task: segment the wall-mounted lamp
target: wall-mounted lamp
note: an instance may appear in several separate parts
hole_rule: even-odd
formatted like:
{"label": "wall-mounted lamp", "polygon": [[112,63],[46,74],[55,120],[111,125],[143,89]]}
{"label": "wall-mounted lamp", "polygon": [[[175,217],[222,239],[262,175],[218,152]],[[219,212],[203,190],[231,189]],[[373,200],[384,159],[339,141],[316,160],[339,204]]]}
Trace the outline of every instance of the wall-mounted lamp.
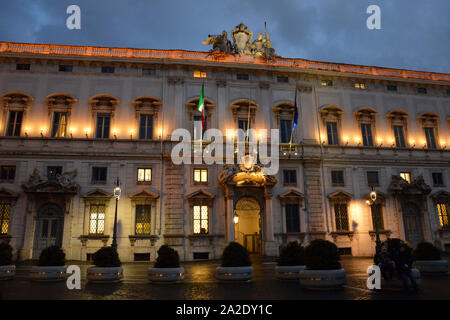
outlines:
{"label": "wall-mounted lamp", "polygon": [[349,143],[349,137],[347,136],[344,137],[345,145],[346,147]]}
{"label": "wall-mounted lamp", "polygon": [[24,130],[25,137],[28,138],[28,133],[30,130],[30,128],[29,127],[25,127]]}
{"label": "wall-mounted lamp", "polygon": [[85,128],[85,132],[86,138],[89,138],[90,130],[90,128]]}
{"label": "wall-mounted lamp", "polygon": [[234,213],[233,221],[236,225],[239,221],[239,217],[237,213]]}
{"label": "wall-mounted lamp", "polygon": [[45,126],[44,128],[43,126],[40,130],[40,134],[42,138],[44,137],[46,130]]}
{"label": "wall-mounted lamp", "polygon": [[411,148],[414,148],[415,146],[415,140],[414,139],[410,139],[410,144]]}
{"label": "wall-mounted lamp", "polygon": [[360,146],[361,144],[361,138],[359,137],[355,137],[356,143],[357,141],[357,146]]}
{"label": "wall-mounted lamp", "polygon": [[380,136],[377,140],[379,145],[380,148],[383,144],[383,140]]}
{"label": "wall-mounted lamp", "polygon": [[113,130],[114,139],[117,140],[117,136],[118,130],[116,129]]}
{"label": "wall-mounted lamp", "polygon": [[392,148],[394,148],[395,144],[394,145],[395,141],[394,138],[390,138],[389,140],[389,144],[390,143]]}
{"label": "wall-mounted lamp", "polygon": [[135,130],[134,129],[130,129],[130,139],[132,140],[133,139],[133,135],[135,132]]}

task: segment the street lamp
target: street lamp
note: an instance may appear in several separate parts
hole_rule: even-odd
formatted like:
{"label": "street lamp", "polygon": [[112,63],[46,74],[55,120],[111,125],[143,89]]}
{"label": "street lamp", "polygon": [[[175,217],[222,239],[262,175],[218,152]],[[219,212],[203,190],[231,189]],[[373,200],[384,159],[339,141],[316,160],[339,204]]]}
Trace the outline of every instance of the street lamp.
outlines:
{"label": "street lamp", "polygon": [[112,247],[117,250],[117,217],[118,201],[121,195],[120,181],[118,177],[117,178],[114,190],[114,196],[116,199],[115,212],[114,221],[113,236]]}
{"label": "street lamp", "polygon": [[369,195],[369,199],[365,202],[370,206],[371,210],[371,212],[373,219],[375,228],[376,240],[376,254],[378,255],[380,251],[381,245],[380,237],[379,235],[378,222],[376,214],[374,216],[374,210],[373,206],[375,203],[377,198],[377,194],[372,185],[372,190]]}

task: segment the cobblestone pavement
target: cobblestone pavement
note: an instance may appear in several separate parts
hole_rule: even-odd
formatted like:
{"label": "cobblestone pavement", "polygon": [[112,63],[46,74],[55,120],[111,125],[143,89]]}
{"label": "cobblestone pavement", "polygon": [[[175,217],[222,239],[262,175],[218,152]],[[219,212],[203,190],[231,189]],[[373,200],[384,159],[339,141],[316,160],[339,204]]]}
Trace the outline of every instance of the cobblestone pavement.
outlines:
{"label": "cobblestone pavement", "polygon": [[46,299],[50,300],[71,299],[159,299],[170,300],[185,299],[189,300],[206,299],[242,300],[259,299],[292,300],[327,299],[367,300],[390,299],[450,299],[450,276],[430,277],[422,277],[421,293],[411,293],[403,292],[401,287],[384,289],[379,292],[374,292],[367,290],[366,283],[367,278],[366,271],[372,260],[368,258],[349,258],[343,257],[342,264],[347,273],[347,284],[343,290],[333,291],[308,291],[301,288],[297,282],[281,282],[275,279],[275,263],[273,259],[262,259],[254,258],[254,267],[255,271],[253,281],[245,283],[220,283],[214,279],[215,268],[219,265],[219,261],[187,262],[183,263],[186,273],[184,284],[151,284],[146,279],[148,263],[128,263],[123,265],[125,277],[123,283],[113,284],[91,284],[86,281],[86,269],[89,265],[79,262],[68,262],[67,265],[74,264],[80,265],[82,277],[82,290],[71,290],[67,289],[65,282],[55,283],[35,283],[28,280],[28,274],[31,264],[29,263],[19,265],[15,279],[7,281],[0,281],[0,299]]}

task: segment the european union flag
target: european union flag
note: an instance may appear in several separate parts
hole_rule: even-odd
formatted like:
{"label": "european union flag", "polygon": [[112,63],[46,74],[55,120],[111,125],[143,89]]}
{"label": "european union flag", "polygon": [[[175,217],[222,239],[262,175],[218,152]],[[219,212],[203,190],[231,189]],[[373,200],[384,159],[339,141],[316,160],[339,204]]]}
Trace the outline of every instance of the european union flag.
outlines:
{"label": "european union flag", "polygon": [[298,116],[297,99],[297,86],[296,88],[295,94],[294,111],[294,117],[292,131],[293,133],[298,123]]}

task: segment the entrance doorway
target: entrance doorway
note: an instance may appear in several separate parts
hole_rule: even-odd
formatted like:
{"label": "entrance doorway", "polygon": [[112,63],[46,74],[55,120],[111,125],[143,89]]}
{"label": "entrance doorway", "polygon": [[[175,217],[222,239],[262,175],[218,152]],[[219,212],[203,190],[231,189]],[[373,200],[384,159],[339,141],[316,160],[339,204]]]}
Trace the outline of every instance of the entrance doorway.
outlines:
{"label": "entrance doorway", "polygon": [[260,205],[256,199],[249,197],[243,197],[236,203],[235,214],[238,218],[238,222],[235,225],[235,235],[236,241],[242,245],[251,253],[261,253],[261,224]]}
{"label": "entrance doorway", "polygon": [[61,208],[55,204],[50,204],[50,203],[42,206],[38,211],[36,224],[35,231],[35,237],[33,251],[33,259],[38,259],[40,254],[42,250],[50,246],[56,245],[61,246],[62,245],[63,223],[63,212]]}
{"label": "entrance doorway", "polygon": [[412,244],[414,248],[421,242],[424,240],[420,216],[420,212],[419,207],[415,204],[411,202],[404,203],[403,210],[403,217],[405,233],[405,239]]}

